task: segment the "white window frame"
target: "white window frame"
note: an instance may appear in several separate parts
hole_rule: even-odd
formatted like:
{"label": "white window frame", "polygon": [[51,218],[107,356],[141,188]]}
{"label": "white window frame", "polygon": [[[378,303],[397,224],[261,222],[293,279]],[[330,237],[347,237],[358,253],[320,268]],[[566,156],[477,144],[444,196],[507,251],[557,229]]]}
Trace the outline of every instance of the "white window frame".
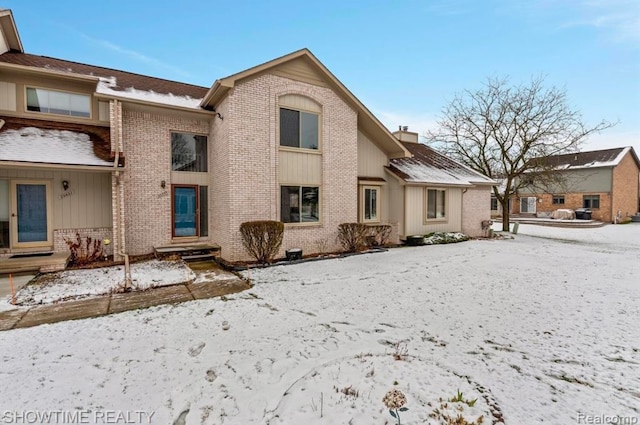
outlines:
{"label": "white window frame", "polygon": [[[427,187],[424,191],[424,219],[425,223],[442,222],[447,222],[449,215],[448,211],[449,207],[449,191],[447,188],[435,187]],[[438,209],[436,196],[436,217],[430,218],[429,215],[428,202],[429,204],[429,191],[443,192],[443,202],[444,200],[443,217],[437,217]]]}
{"label": "white window frame", "polygon": [[[70,91],[53,89],[45,87],[29,86],[25,86],[24,91],[24,109],[26,113],[41,114],[51,115],[76,119],[90,120],[93,116],[93,102],[91,94]],[[29,88],[38,91],[38,90],[51,93],[59,93],[69,95],[82,96],[88,98],[89,102],[89,107],[88,116],[71,115],[71,109],[68,110],[69,114],[64,114],[60,113],[29,110],[28,97]]]}
{"label": "white window frame", "polygon": [[[321,185],[289,183],[281,183],[279,186],[279,196],[280,196],[278,204],[279,208],[279,220],[286,226],[316,226],[322,224],[322,205],[321,201],[322,193],[322,189]],[[282,187],[298,187],[298,207],[299,221],[292,221],[286,222],[282,220]],[[302,199],[302,189],[307,188],[317,189],[317,209],[318,221],[301,221],[303,204]]]}
{"label": "white window frame", "polygon": [[[278,106],[278,145],[280,149],[297,151],[301,150],[307,152],[321,152],[322,136],[322,126],[321,113],[319,112],[307,110],[286,105],[286,103]],[[300,119],[299,123],[298,146],[290,146],[282,144],[281,114],[282,109],[284,109],[298,112],[300,114],[314,115],[317,119],[317,148],[309,148],[300,146],[302,139],[303,126]]]}
{"label": "white window frame", "polygon": [[[360,185],[360,221],[363,223],[379,223],[381,220],[381,192],[382,187],[378,185],[373,185],[370,184],[366,185]],[[376,214],[375,218],[366,218],[366,190],[371,190],[376,192],[376,197],[375,204]]]}

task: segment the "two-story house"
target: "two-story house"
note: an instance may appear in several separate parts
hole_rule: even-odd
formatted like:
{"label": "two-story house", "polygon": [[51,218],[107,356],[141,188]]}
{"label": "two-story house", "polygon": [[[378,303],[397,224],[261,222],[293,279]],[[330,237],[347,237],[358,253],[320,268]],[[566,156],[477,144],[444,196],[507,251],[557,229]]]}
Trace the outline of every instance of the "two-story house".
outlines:
{"label": "two-story house", "polygon": [[[370,224],[390,223],[394,228],[393,241],[406,236],[400,219],[409,215],[403,208],[413,208],[412,216],[427,217],[430,209],[442,210],[434,223],[440,227],[448,220],[443,211],[455,218],[447,229],[480,235],[480,222],[489,218],[489,201],[465,221],[456,211],[463,208],[460,187],[475,188],[475,181],[454,182],[456,195],[444,198],[452,182],[433,180],[441,200],[436,208],[425,182],[421,183],[425,200],[396,206],[391,189],[398,184],[389,167],[394,159],[413,158],[412,149],[400,141],[403,131],[394,135],[306,48],[216,81],[212,87],[202,87],[106,68],[25,53],[10,10],[0,11],[0,249],[0,254],[67,250],[64,240],[77,234],[112,241],[108,251],[116,257],[153,253],[154,247],[186,243],[219,244],[222,257],[228,260],[248,259],[238,230],[241,223],[253,220],[279,220],[286,224],[282,250],[295,247],[311,254],[319,249],[338,250],[336,235],[338,224],[358,221]],[[428,230],[431,223],[427,218],[419,230]],[[489,197],[489,186],[480,186],[479,190]],[[468,197],[470,204],[479,198]]]}

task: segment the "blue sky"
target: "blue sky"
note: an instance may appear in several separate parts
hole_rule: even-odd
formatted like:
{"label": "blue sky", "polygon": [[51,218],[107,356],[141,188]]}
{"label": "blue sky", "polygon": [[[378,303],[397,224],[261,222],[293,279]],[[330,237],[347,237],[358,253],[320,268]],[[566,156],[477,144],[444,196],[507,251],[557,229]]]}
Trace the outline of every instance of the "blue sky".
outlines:
{"label": "blue sky", "polygon": [[535,0],[335,1],[234,1],[188,0],[176,1],[111,0],[107,2],[78,1],[0,0],[0,7],[12,9],[26,52],[130,71],[206,86],[218,79],[306,46],[392,131],[403,124],[420,133],[432,127],[443,106],[458,91],[478,88],[487,77],[508,77],[517,84],[543,74],[547,84],[566,88],[571,106],[582,112],[586,122],[595,124],[602,119],[620,122],[617,126],[589,139],[586,150],[631,145],[640,153],[640,2],[636,0]]}

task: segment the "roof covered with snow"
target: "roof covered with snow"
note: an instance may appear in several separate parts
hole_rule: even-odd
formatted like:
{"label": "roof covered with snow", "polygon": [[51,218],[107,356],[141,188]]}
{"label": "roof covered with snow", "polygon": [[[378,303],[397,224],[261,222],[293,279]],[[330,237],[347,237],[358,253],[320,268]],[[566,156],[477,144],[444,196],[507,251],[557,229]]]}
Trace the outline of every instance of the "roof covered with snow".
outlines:
{"label": "roof covered with snow", "polygon": [[409,158],[404,158],[392,159],[388,168],[391,172],[410,184],[411,183],[472,186],[477,184],[484,185],[496,185],[494,181],[464,165],[451,159],[431,148],[423,144],[410,142],[401,142],[410,151],[413,156]]}
{"label": "roof covered with snow", "polygon": [[610,149],[591,151],[573,153],[560,155],[556,155],[543,158],[538,158],[532,159],[542,165],[553,166],[557,169],[581,169],[590,168],[613,167],[617,166],[630,151],[632,156],[640,169],[640,162],[632,147],[620,147]]}
{"label": "roof covered with snow", "polygon": [[200,109],[199,104],[201,100],[207,92],[208,88],[184,83],[167,80],[123,71],[37,55],[10,51],[0,55],[0,62],[62,72],[99,77],[100,81],[97,88],[98,93],[169,105]]}
{"label": "roof covered with snow", "polygon": [[99,158],[94,151],[94,145],[89,134],[75,131],[51,129],[32,127],[23,127],[18,129],[7,129],[0,132],[0,161],[9,161],[31,163],[57,164],[91,166],[113,166],[113,162]]}

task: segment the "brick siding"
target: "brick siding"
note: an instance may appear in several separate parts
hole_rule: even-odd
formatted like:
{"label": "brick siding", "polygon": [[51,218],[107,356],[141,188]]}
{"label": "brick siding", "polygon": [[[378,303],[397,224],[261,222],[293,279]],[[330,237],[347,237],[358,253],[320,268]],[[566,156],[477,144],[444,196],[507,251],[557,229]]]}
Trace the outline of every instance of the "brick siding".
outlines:
{"label": "brick siding", "polygon": [[472,237],[478,237],[483,236],[482,225],[482,221],[491,219],[490,201],[491,201],[491,187],[474,187],[463,190],[462,201],[462,232]]}

